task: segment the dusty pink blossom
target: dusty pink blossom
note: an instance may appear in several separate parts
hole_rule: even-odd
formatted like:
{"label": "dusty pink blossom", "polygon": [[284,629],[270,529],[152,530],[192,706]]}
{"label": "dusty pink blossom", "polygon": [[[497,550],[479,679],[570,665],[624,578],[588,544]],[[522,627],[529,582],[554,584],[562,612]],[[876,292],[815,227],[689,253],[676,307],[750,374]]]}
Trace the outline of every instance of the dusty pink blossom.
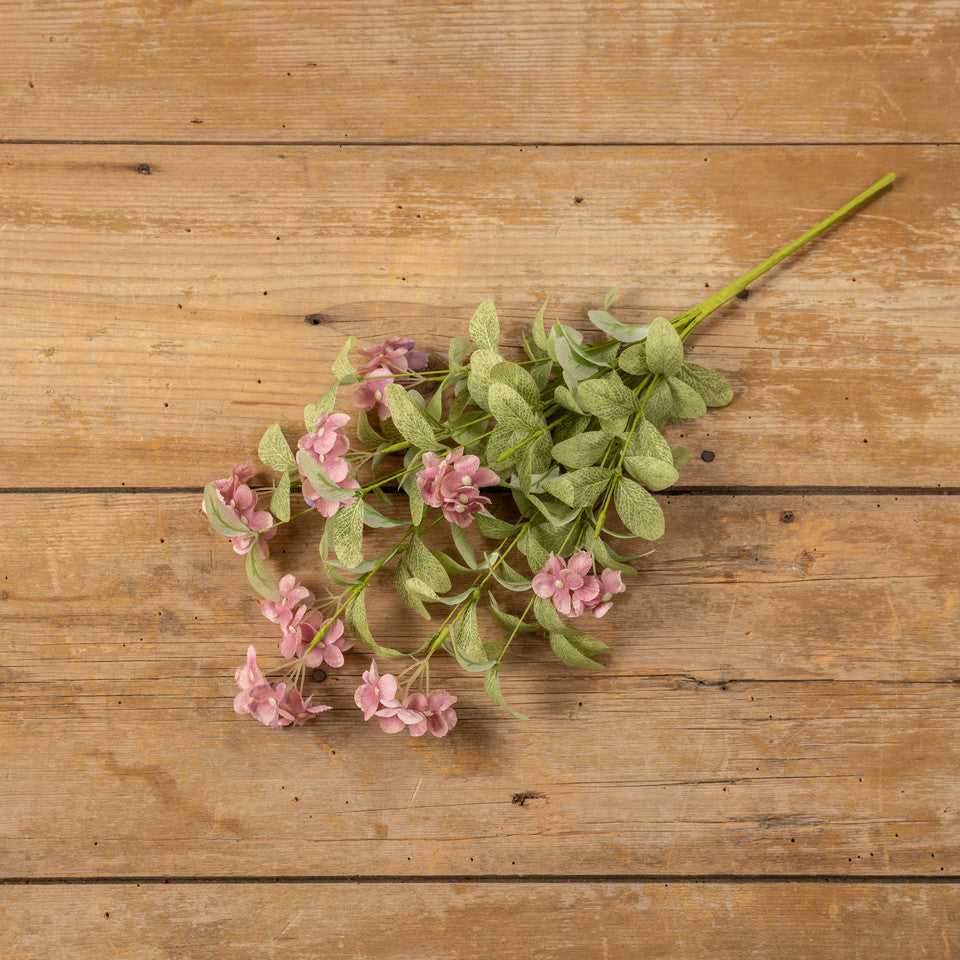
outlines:
{"label": "dusty pink blossom", "polygon": [[614,595],[625,591],[625,586],[622,581],[621,572],[606,568],[601,572],[600,583],[600,591],[594,600],[586,603],[586,609],[596,618],[602,617],[611,608]]}
{"label": "dusty pink blossom", "polygon": [[261,612],[268,620],[285,628],[294,614],[294,610],[298,604],[312,604],[316,598],[307,588],[297,584],[295,577],[290,573],[280,579],[278,586],[280,597],[279,601],[263,600],[261,604]]}
{"label": "dusty pink blossom", "polygon": [[[305,474],[301,462],[301,457],[310,457],[314,459],[333,485],[343,489],[359,489],[360,485],[355,477],[348,476],[349,466],[344,458],[330,455],[325,465],[318,462],[312,451],[300,451],[297,457],[298,467],[302,484],[301,491],[305,501],[310,507],[315,507],[321,515],[328,518],[334,515],[344,504],[354,502],[355,498],[351,497],[344,501],[330,500],[323,497],[314,487]],[[328,473],[327,469],[331,464],[331,460],[340,479],[333,479]],[[343,467],[339,465],[342,460]]]}
{"label": "dusty pink blossom", "polygon": [[580,616],[589,604],[593,602],[600,594],[601,585],[597,578],[587,575],[592,565],[592,557],[585,551],[578,551],[567,562],[552,553],[541,571],[532,580],[533,591],[542,598],[551,599],[559,612],[567,616]]}
{"label": "dusty pink blossom", "polygon": [[235,680],[240,689],[234,700],[234,709],[239,714],[249,713],[252,700],[250,691],[262,686],[267,683],[257,663],[254,645],[248,645],[246,664],[239,666],[235,673]]}
{"label": "dusty pink blossom", "polygon": [[436,737],[443,737],[456,725],[457,717],[452,707],[457,698],[442,690],[434,690],[428,696],[418,693],[410,695],[405,702],[405,707],[421,714],[423,719],[408,726],[412,736],[421,736],[428,731]]}
{"label": "dusty pink blossom", "polygon": [[386,400],[386,386],[393,381],[394,377],[386,367],[378,367],[369,374],[371,378],[360,383],[353,395],[353,403],[359,410],[368,411],[376,408],[380,420],[387,420],[390,416],[390,410]]}
{"label": "dusty pink blossom", "polygon": [[281,717],[288,718],[286,722],[295,725],[302,725],[314,716],[331,708],[327,705],[317,704],[312,704],[313,695],[308,696],[305,701],[295,686],[284,691],[280,704]]}
{"label": "dusty pink blossom", "polygon": [[349,439],[343,430],[350,417],[343,413],[321,414],[317,417],[313,431],[298,439],[298,450],[307,451],[323,468],[326,474],[335,482],[346,476],[349,471],[349,463],[343,458],[350,446]]}
{"label": "dusty pink blossom", "polygon": [[[245,463],[234,468],[230,477],[213,481],[212,486],[221,500],[232,515],[252,531],[264,531],[258,539],[260,555],[265,559],[269,554],[269,548],[266,542],[276,534],[276,528],[265,529],[273,525],[273,518],[268,511],[256,511],[257,495],[245,482],[253,477],[254,469],[251,463]],[[242,535],[230,538],[234,550],[237,554],[246,555],[252,548],[253,538]],[[205,502],[202,506],[202,511],[206,514]]]}
{"label": "dusty pink blossom", "polygon": [[[353,647],[354,641],[344,635],[344,626],[342,620],[325,621],[320,611],[310,611],[302,605],[295,608],[286,624],[282,626],[283,634],[279,644],[281,652],[285,657],[302,659],[305,665],[312,668],[325,663],[333,667],[343,666],[343,652]],[[307,651],[315,636],[325,630],[322,637]]]}
{"label": "dusty pink blossom", "polygon": [[[422,713],[409,707],[405,704],[402,706],[398,704],[394,706],[384,707],[376,712],[381,729],[387,733],[397,733],[404,729],[413,727],[424,722],[424,717]],[[409,696],[406,703],[409,703]]]}
{"label": "dusty pink blossom", "polygon": [[481,511],[490,503],[489,499],[480,495],[478,488],[499,483],[500,478],[494,471],[481,467],[479,458],[475,455],[465,455],[462,447],[448,453],[442,460],[434,452],[423,453],[423,467],[417,474],[416,482],[422,499],[429,506],[441,508],[447,521],[464,528],[472,522],[473,514]]}
{"label": "dusty pink blossom", "polygon": [[399,685],[397,678],[389,673],[380,677],[376,661],[372,660],[370,669],[364,672],[362,676],[362,684],[355,690],[355,701],[357,705],[363,712],[365,722],[376,715],[378,710],[385,708],[401,707],[397,696]]}
{"label": "dusty pink blossom", "polygon": [[392,336],[387,338],[380,344],[374,347],[360,348],[359,352],[369,359],[357,372],[361,377],[366,377],[381,367],[395,374],[423,371],[427,366],[427,355],[421,351],[414,350],[414,342],[401,336]]}

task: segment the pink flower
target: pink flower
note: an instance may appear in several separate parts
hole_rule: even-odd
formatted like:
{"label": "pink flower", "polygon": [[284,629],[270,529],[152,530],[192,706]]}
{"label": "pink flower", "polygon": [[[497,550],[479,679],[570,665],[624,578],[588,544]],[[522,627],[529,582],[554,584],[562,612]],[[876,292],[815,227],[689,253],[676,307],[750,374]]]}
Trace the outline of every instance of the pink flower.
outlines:
{"label": "pink flower", "polygon": [[427,368],[427,357],[425,353],[413,349],[415,342],[400,336],[392,336],[385,339],[379,346],[360,348],[359,352],[369,359],[358,371],[359,376],[365,377],[381,367],[395,374],[403,374],[411,371],[419,372]]}
{"label": "pink flower", "polygon": [[534,592],[542,598],[551,599],[559,612],[567,616],[577,617],[600,595],[601,585],[598,579],[587,574],[592,565],[592,556],[585,551],[578,551],[566,562],[552,553],[541,571],[533,578],[532,585]]}
{"label": "pink flower", "polygon": [[[385,707],[377,711],[376,715],[382,730],[387,733],[397,733],[408,727],[412,728],[426,721],[422,713],[406,706],[398,705]],[[407,702],[411,701],[409,696]]]}
{"label": "pink flower", "polygon": [[362,674],[363,683],[355,690],[355,701],[357,705],[363,712],[365,722],[375,715],[382,708],[401,707],[397,695],[399,688],[399,683],[395,676],[388,674],[380,677],[376,661],[372,660],[370,669]]}
{"label": "pink flower", "polygon": [[405,707],[421,714],[423,719],[410,725],[411,736],[421,736],[428,731],[436,737],[442,737],[457,724],[457,716],[452,707],[457,698],[442,690],[435,690],[425,697],[422,693],[416,693],[407,698]]}
{"label": "pink flower", "polygon": [[239,666],[235,673],[235,680],[240,689],[234,700],[234,708],[237,713],[249,713],[252,700],[250,691],[263,686],[267,683],[257,663],[254,645],[248,646],[246,665]]}
{"label": "pink flower", "polygon": [[280,712],[283,717],[288,718],[287,722],[296,725],[302,725],[312,717],[331,708],[326,705],[318,704],[312,705],[313,695],[304,700],[300,692],[295,687],[291,687],[284,692],[280,705]]}
{"label": "pink flower", "polygon": [[423,468],[418,472],[416,480],[421,497],[428,506],[441,508],[446,520],[464,528],[472,522],[473,514],[483,510],[490,500],[480,495],[478,487],[497,484],[501,480],[495,472],[487,468],[481,468],[479,458],[475,455],[465,455],[462,447],[448,453],[442,460],[434,452],[423,453]]}
{"label": "pink flower", "polygon": [[594,600],[586,603],[586,609],[596,618],[602,617],[611,608],[613,596],[625,591],[625,586],[622,581],[621,572],[605,568],[601,573],[600,582],[600,591]]}
{"label": "pink flower", "polygon": [[[283,635],[279,644],[281,652],[285,657],[302,659],[305,665],[312,668],[325,663],[335,668],[344,665],[343,652],[351,648],[354,643],[353,639],[344,636],[344,626],[342,620],[324,621],[322,614],[318,611],[308,612],[307,606],[298,606],[292,613],[287,623],[282,625]],[[322,632],[323,636],[307,651],[316,635]]]}
{"label": "pink flower", "polygon": [[[252,531],[264,531],[258,539],[260,556],[264,558],[269,557],[269,548],[266,542],[276,534],[276,528],[266,530],[273,525],[273,518],[268,511],[256,511],[257,495],[246,483],[253,475],[254,469],[250,462],[234,467],[230,477],[214,481],[212,485],[229,512]],[[242,535],[230,538],[234,550],[237,554],[246,555],[252,548],[253,538]],[[204,503],[201,510],[206,514],[206,507]]]}
{"label": "pink flower", "polygon": [[281,578],[278,585],[280,596],[280,601],[263,600],[261,604],[261,611],[264,616],[273,623],[280,625],[282,629],[286,628],[294,613],[295,606],[302,603],[312,604],[315,598],[311,591],[301,585],[297,585],[294,575],[288,574]]}
{"label": "pink flower", "polygon": [[369,373],[372,379],[365,380],[358,386],[353,395],[353,403],[360,410],[369,411],[376,407],[380,421],[390,418],[390,410],[385,398],[386,386],[393,381],[394,377],[386,367],[379,367]]}
{"label": "pink flower", "polygon": [[331,481],[336,483],[343,480],[348,475],[350,468],[349,463],[344,456],[350,448],[350,442],[343,429],[350,418],[344,414],[337,413],[332,415],[320,414],[317,418],[313,432],[298,439],[298,450],[307,451],[322,468]]}

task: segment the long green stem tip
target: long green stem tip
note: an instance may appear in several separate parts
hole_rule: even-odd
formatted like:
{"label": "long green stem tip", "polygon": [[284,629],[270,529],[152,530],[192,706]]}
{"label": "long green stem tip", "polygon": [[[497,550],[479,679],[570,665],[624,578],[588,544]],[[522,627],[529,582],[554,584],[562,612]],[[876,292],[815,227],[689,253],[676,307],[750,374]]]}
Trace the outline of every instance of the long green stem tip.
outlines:
{"label": "long green stem tip", "polygon": [[838,221],[859,207],[893,182],[897,177],[892,171],[805,233],[760,264],[704,301],[694,310],[697,323],[734,297],[756,279],[827,230]]}

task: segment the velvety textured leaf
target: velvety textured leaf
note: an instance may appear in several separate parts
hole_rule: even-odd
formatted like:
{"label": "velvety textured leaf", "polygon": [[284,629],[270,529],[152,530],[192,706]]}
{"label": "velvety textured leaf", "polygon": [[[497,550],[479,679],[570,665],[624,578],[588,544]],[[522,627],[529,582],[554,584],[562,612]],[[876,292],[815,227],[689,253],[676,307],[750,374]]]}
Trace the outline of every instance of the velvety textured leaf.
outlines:
{"label": "velvety textured leaf", "polygon": [[588,431],[563,441],[553,446],[552,453],[554,459],[569,469],[576,469],[592,466],[599,463],[610,442],[610,436],[602,431]]}
{"label": "velvety textured leaf", "polygon": [[696,390],[708,407],[718,407],[728,405],[733,400],[733,390],[723,375],[718,372],[690,362],[684,362],[678,375],[680,379]]}
{"label": "velvety textured leaf", "polygon": [[656,428],[661,428],[672,419],[674,400],[668,383],[661,379],[653,384],[646,396],[644,411],[645,418]]}
{"label": "velvety textured leaf", "polygon": [[502,694],[499,681],[499,666],[490,669],[485,675],[484,688],[486,694],[490,700],[505,710],[518,719],[527,720],[527,717],[515,711],[507,705]]}
{"label": "velvety textured leaf", "polygon": [[502,609],[492,592],[488,592],[488,599],[494,621],[508,634],[517,633],[532,633],[537,632],[538,628],[536,624],[524,622],[518,617]]}
{"label": "velvety textured leaf", "polygon": [[612,473],[609,469],[594,466],[590,466],[561,476],[546,482],[544,486],[547,491],[570,507],[582,509],[591,506],[604,493]]}
{"label": "velvety textured leaf", "polygon": [[258,543],[258,537],[254,537],[254,542],[250,551],[246,556],[245,567],[247,576],[251,585],[263,598],[275,601],[279,600],[279,592],[260,555]]}
{"label": "velvety textured leaf", "polygon": [[668,463],[672,463],[673,459],[670,446],[659,430],[643,417],[637,425],[627,450],[627,456],[639,456],[654,457]]}
{"label": "velvety textured leaf", "polygon": [[305,451],[299,451],[297,455],[297,462],[300,470],[323,499],[341,503],[356,496],[356,491],[341,488],[331,482],[318,463]]}
{"label": "velvety textured leaf", "polygon": [[540,428],[540,420],[532,408],[516,390],[504,383],[492,381],[488,390],[488,401],[490,410],[499,423],[526,436]]}
{"label": "velvety textured leaf", "polygon": [[631,374],[643,376],[651,372],[646,362],[646,348],[644,343],[637,343],[623,350],[618,359],[618,364],[620,368]]}
{"label": "velvety textured leaf", "polygon": [[472,671],[485,671],[491,668],[493,664],[486,655],[480,637],[477,618],[477,604],[474,602],[467,605],[457,622],[452,625],[452,640],[457,660],[463,668]]}
{"label": "velvety textured leaf", "polygon": [[359,378],[349,360],[349,353],[352,349],[355,341],[355,337],[351,336],[345,342],[340,352],[333,365],[333,373],[340,385],[350,384],[358,382]]}
{"label": "velvety textured leaf", "polygon": [[647,334],[649,327],[645,326],[626,325],[612,317],[606,310],[592,310],[588,312],[588,318],[593,325],[611,337],[624,343],[635,343],[641,341]]}
{"label": "velvety textured leaf", "polygon": [[499,322],[495,306],[491,300],[484,300],[477,308],[469,324],[469,330],[470,336],[478,348],[485,349],[496,352],[499,348],[499,341],[500,331]]}
{"label": "velvety textured leaf", "polygon": [[448,591],[451,586],[451,580],[443,566],[416,535],[405,552],[405,560],[412,574],[424,582],[439,594]]}
{"label": "velvety textured leaf", "polygon": [[584,413],[583,409],[576,400],[570,389],[564,385],[558,385],[554,391],[553,397],[556,403],[569,411],[578,414]]}
{"label": "velvety textured leaf", "polygon": [[672,462],[668,463],[656,457],[644,456],[624,458],[624,466],[630,475],[642,483],[648,490],[658,491],[671,487],[680,477]]}
{"label": "velvety textured leaf", "polygon": [[422,598],[410,590],[408,583],[411,578],[404,564],[400,563],[396,568],[395,577],[395,588],[400,597],[407,606],[424,619],[430,620],[431,616],[424,605]]}
{"label": "velvety textured leaf", "polygon": [[620,519],[629,530],[637,536],[650,540],[657,540],[663,535],[665,527],[663,513],[658,503],[642,486],[622,476],[614,490],[614,502]]}
{"label": "velvety textured leaf", "polygon": [[231,537],[251,533],[241,520],[228,510],[218,494],[212,484],[207,484],[204,490],[204,501],[207,519],[213,529],[218,533],[225,536]]}
{"label": "velvety textured leaf", "polygon": [[544,321],[545,311],[548,301],[544,301],[532,325],[532,337],[535,344],[542,350],[546,350],[547,344],[547,335],[545,330]]}
{"label": "velvety textured leaf", "polygon": [[271,497],[269,508],[276,519],[283,522],[289,522],[291,511],[290,505],[291,483],[289,474],[285,472],[280,475],[278,483]]}
{"label": "velvety textured leaf", "polygon": [[489,514],[483,513],[474,514],[474,521],[484,536],[490,539],[500,541],[517,534],[517,525],[505,522]]}
{"label": "velvety textured leaf", "polygon": [[671,445],[671,452],[674,468],[679,472],[687,463],[691,456],[691,451],[687,448],[683,446],[675,446]]}
{"label": "velvety textured leaf", "polygon": [[384,659],[397,659],[405,656],[402,652],[392,648],[380,645],[373,637],[369,628],[365,602],[365,591],[360,591],[346,607],[343,616],[348,633],[366,646],[378,657]]}
{"label": "velvety textured leaf", "polygon": [[330,537],[334,551],[342,564],[349,569],[355,568],[363,562],[362,549],[364,510],[364,503],[360,498],[351,503],[343,505],[328,521],[330,529]]}
{"label": "velvety textured leaf", "polygon": [[617,421],[640,409],[640,403],[635,394],[623,384],[617,376],[613,374],[603,378],[585,381],[579,385],[578,392],[579,401],[586,410],[602,420]]}
{"label": "velvety textured leaf", "polygon": [[307,431],[313,432],[319,414],[329,414],[333,411],[336,400],[337,387],[335,385],[322,396],[316,403],[307,405],[304,410],[304,421]]}
{"label": "velvety textured leaf", "polygon": [[651,372],[674,377],[679,371],[683,362],[683,344],[674,327],[665,318],[656,318],[650,326],[645,345],[645,357],[647,366]]}
{"label": "velvety textured leaf", "polygon": [[432,451],[441,449],[433,428],[428,421],[424,412],[403,387],[395,383],[390,383],[385,386],[386,399],[391,413],[391,419],[404,439],[420,449]]}
{"label": "velvety textured leaf", "polygon": [[558,660],[570,666],[581,669],[603,669],[603,665],[595,661],[580,651],[574,642],[562,633],[552,632],[549,635],[550,646]]}
{"label": "velvety textured leaf", "polygon": [[448,350],[448,362],[451,369],[455,367],[460,366],[470,353],[474,346],[471,340],[457,336],[451,338]]}
{"label": "velvety textured leaf", "polygon": [[523,366],[507,361],[502,361],[491,368],[490,374],[492,382],[503,383],[515,390],[530,407],[537,408],[540,402],[540,391],[531,375]]}
{"label": "velvety textured leaf", "polygon": [[258,456],[265,465],[279,472],[284,472],[296,468],[296,461],[288,443],[285,438],[279,425],[275,423],[266,430],[261,439],[258,448]]}
{"label": "velvety textured leaf", "polygon": [[471,356],[467,383],[470,396],[474,403],[484,410],[489,410],[487,395],[489,387],[492,382],[490,372],[492,368],[503,361],[502,357],[493,350],[485,349],[478,349]]}
{"label": "velvety textured leaf", "polygon": [[678,421],[693,419],[703,415],[706,411],[706,405],[703,399],[697,391],[677,377],[669,376],[666,381],[673,399],[671,419]]}

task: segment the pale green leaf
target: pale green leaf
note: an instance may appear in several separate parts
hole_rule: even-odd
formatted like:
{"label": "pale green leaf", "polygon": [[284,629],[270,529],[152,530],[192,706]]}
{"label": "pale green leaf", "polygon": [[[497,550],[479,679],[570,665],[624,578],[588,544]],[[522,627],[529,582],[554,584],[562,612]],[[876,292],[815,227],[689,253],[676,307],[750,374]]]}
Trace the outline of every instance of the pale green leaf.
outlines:
{"label": "pale green leaf", "polygon": [[542,350],[546,350],[547,344],[547,336],[544,325],[544,319],[546,306],[548,301],[544,301],[534,321],[532,328],[532,337],[535,344]]}
{"label": "pale green leaf", "polygon": [[420,449],[432,451],[442,449],[437,440],[434,429],[428,421],[423,409],[401,385],[389,382],[385,387],[386,400],[391,412],[391,419],[404,439]]}
{"label": "pale green leaf", "polygon": [[363,563],[362,547],[364,512],[364,503],[360,498],[351,503],[343,505],[328,521],[330,528],[330,537],[334,551],[342,564],[349,569],[354,569]]}
{"label": "pale green leaf", "polygon": [[692,387],[677,377],[669,376],[666,382],[670,390],[672,398],[672,406],[671,419],[678,421],[693,419],[703,415],[706,411],[706,405],[701,395]]}
{"label": "pale green leaf", "polygon": [[333,373],[339,385],[350,384],[358,382],[359,378],[349,360],[348,354],[353,347],[355,341],[355,337],[351,336],[345,342],[340,352],[333,365]]}
{"label": "pale green leaf", "polygon": [[623,350],[618,359],[618,366],[629,374],[644,376],[650,372],[646,362],[646,349],[645,344],[641,342],[632,345]]}
{"label": "pale green leaf", "polygon": [[306,478],[321,497],[326,500],[341,503],[356,496],[356,491],[351,489],[343,489],[339,487],[330,480],[317,462],[307,451],[299,451],[297,455],[297,463],[300,471]]}
{"label": "pale green leaf", "polygon": [[474,403],[484,410],[489,410],[487,396],[489,387],[491,383],[491,368],[504,361],[502,357],[494,351],[486,349],[479,349],[473,353],[470,359],[469,372],[467,381],[469,394]]}
{"label": "pale green leaf", "polygon": [[499,342],[500,328],[496,308],[491,300],[485,300],[477,308],[469,324],[469,330],[470,336],[478,348],[485,349],[496,352],[499,348]]}
{"label": "pale green leaf", "polygon": [[278,521],[286,522],[290,520],[291,509],[290,505],[291,485],[290,475],[286,471],[280,475],[278,483],[271,497],[269,508]]}
{"label": "pale green leaf", "polygon": [[630,475],[642,483],[648,490],[659,491],[672,486],[678,479],[679,475],[672,463],[668,463],[656,457],[646,456],[624,458],[624,465]]}
{"label": "pale green leaf", "polygon": [[623,384],[614,373],[606,378],[589,380],[580,384],[578,391],[579,402],[588,412],[605,421],[617,421],[640,409],[640,404],[635,394]]}
{"label": "pale green leaf", "polygon": [[527,623],[515,615],[503,610],[500,606],[492,592],[488,592],[488,599],[494,621],[509,634],[516,633],[530,633],[537,632],[538,628],[536,624]]}
{"label": "pale green leaf", "polygon": [[444,593],[451,588],[451,580],[443,566],[433,554],[422,542],[419,537],[415,535],[405,553],[405,561],[411,572],[415,577],[420,579],[438,593]]}
{"label": "pale green leaf", "polygon": [[246,557],[245,566],[247,576],[251,585],[263,598],[275,601],[279,600],[279,592],[260,555],[258,539],[255,535],[251,548]]}
{"label": "pale green leaf", "polygon": [[694,389],[702,397],[707,407],[720,407],[729,404],[733,398],[733,390],[724,376],[717,371],[689,362],[684,362],[678,375],[680,379]]}
{"label": "pale green leaf", "polygon": [[484,688],[486,694],[490,700],[505,710],[518,719],[527,720],[527,717],[515,711],[506,704],[500,687],[499,676],[499,667],[497,666],[490,669],[485,675]]}
{"label": "pale green leaf", "polygon": [[592,310],[588,312],[588,318],[593,325],[611,337],[621,342],[631,344],[641,341],[647,334],[649,327],[623,324],[604,310]]}
{"label": "pale green leaf", "polygon": [[258,448],[258,456],[265,465],[280,472],[285,472],[296,468],[296,461],[288,443],[285,438],[279,425],[275,423],[266,430],[261,439]]}
{"label": "pale green leaf", "polygon": [[646,338],[645,351],[646,364],[651,372],[671,376],[677,375],[683,362],[683,344],[677,332],[669,321],[663,318],[657,318],[651,324]]}
{"label": "pale green leaf", "polygon": [[523,366],[507,361],[503,361],[491,367],[490,374],[492,382],[497,382],[505,384],[515,390],[530,407],[536,408],[540,401],[540,390],[531,375]]}
{"label": "pale green leaf", "polygon": [[581,669],[603,669],[603,665],[593,660],[579,650],[577,646],[570,638],[559,632],[550,632],[549,636],[550,646],[558,660],[570,666]]}
{"label": "pale green leaf", "polygon": [[488,401],[490,409],[497,421],[510,429],[521,432],[525,435],[537,430],[541,426],[539,418],[531,407],[516,390],[504,383],[495,381],[490,384],[488,392]]}
{"label": "pale green leaf", "polygon": [[594,466],[590,466],[560,476],[544,483],[545,489],[555,497],[572,508],[583,509],[592,505],[605,491],[612,473],[609,469]]}
{"label": "pale green leaf", "polygon": [[207,519],[211,526],[217,533],[230,537],[247,534],[251,532],[240,519],[229,510],[212,484],[206,484],[204,491],[204,503]]}
{"label": "pale green leaf", "polygon": [[572,437],[554,445],[552,449],[553,458],[564,466],[571,469],[593,466],[599,462],[608,446],[610,441],[609,435],[602,431],[588,431]]}
{"label": "pale green leaf", "polygon": [[632,480],[622,477],[614,489],[614,502],[620,519],[633,534],[648,540],[657,540],[663,535],[665,527],[662,509],[649,492]]}

